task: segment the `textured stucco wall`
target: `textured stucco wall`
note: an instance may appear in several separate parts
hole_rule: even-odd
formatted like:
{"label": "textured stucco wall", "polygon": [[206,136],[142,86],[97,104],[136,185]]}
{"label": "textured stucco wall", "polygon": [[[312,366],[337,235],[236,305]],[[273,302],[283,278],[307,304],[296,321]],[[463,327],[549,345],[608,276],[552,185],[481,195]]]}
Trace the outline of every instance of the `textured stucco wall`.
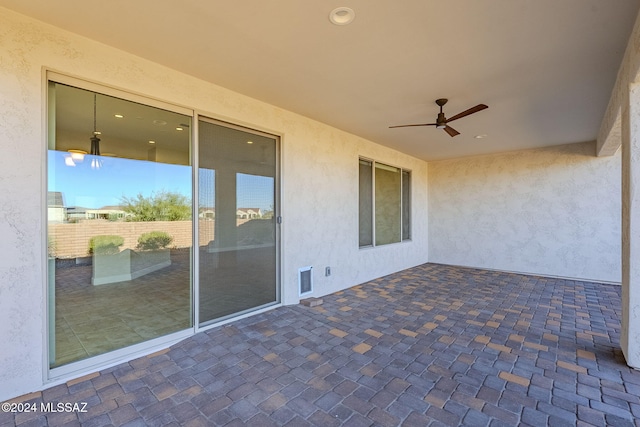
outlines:
{"label": "textured stucco wall", "polygon": [[628,364],[636,369],[640,369],[640,238],[640,173],[640,83],[630,84],[630,89],[624,96],[622,119],[622,253],[622,327],[620,340],[623,353]]}
{"label": "textured stucco wall", "polygon": [[620,153],[610,157],[597,158],[593,156],[595,143],[581,143],[547,148],[429,163],[429,253],[431,262],[600,281],[621,282],[620,252]]}
{"label": "textured stucco wall", "polygon": [[[44,315],[46,305],[44,251],[44,183],[43,176],[45,136],[43,125],[43,67],[204,112],[212,116],[283,135],[282,172],[283,245],[282,265],[283,299],[287,304],[298,303],[297,268],[309,265],[316,267],[314,278],[315,295],[330,293],[405,268],[426,262],[428,258],[427,223],[422,213],[427,211],[427,166],[424,162],[295,114],[230,91],[131,55],[0,8],[0,189],[4,197],[0,208],[0,304],[0,400],[40,389],[43,385],[46,329]],[[358,156],[371,158],[412,170],[413,188],[413,241],[366,250],[358,249]],[[325,266],[332,266],[332,275],[328,278],[321,274]]]}

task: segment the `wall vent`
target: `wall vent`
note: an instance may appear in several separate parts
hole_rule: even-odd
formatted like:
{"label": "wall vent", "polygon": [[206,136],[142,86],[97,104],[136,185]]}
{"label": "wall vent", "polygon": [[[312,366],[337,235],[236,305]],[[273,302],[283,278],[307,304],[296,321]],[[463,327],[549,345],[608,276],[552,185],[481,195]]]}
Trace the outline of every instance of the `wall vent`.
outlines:
{"label": "wall vent", "polygon": [[299,295],[302,296],[313,292],[313,284],[312,271],[313,267],[309,266],[307,267],[303,267],[298,270],[299,274],[298,278],[299,286]]}

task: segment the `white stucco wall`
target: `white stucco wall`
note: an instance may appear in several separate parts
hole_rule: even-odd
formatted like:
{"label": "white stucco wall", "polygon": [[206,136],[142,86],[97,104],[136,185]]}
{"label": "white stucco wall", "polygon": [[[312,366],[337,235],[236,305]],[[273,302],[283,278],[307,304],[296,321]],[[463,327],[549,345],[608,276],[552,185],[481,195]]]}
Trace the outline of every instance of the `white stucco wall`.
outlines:
{"label": "white stucco wall", "polygon": [[[45,154],[43,67],[56,71],[208,113],[212,116],[283,135],[282,173],[282,216],[284,303],[298,303],[297,268],[309,265],[316,267],[314,281],[315,295],[319,296],[428,261],[427,222],[424,214],[427,210],[427,163],[295,114],[238,94],[131,55],[0,8],[0,186],[3,196],[0,209],[0,327],[0,400],[41,389],[46,381],[44,338],[47,332],[44,316],[46,302],[44,252],[44,176]],[[369,250],[358,249],[358,156],[364,156],[413,170],[413,241]],[[329,278],[319,273],[331,265],[332,274]]]}
{"label": "white stucco wall", "polygon": [[594,158],[595,143],[581,143],[547,148],[429,163],[429,258],[430,262],[600,281],[621,282],[620,152],[611,157]]}

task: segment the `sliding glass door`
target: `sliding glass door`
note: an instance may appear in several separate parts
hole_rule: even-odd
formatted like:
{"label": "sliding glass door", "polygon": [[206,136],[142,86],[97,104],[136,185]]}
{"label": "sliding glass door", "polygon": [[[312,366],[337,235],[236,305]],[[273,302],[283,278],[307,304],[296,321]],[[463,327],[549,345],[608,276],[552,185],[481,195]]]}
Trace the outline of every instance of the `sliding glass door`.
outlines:
{"label": "sliding glass door", "polygon": [[[202,118],[194,123],[193,111],[55,74],[48,83],[47,218],[48,258],[48,321],[49,367],[54,377],[104,363],[185,337],[202,327],[279,302],[277,215],[277,167],[278,137]],[[192,159],[200,161],[196,174]],[[199,146],[197,156],[191,150]],[[197,241],[197,252],[191,251]]]}
{"label": "sliding glass door", "polygon": [[191,268],[192,214],[191,116],[56,82],[49,82],[48,95],[49,130],[47,211],[48,223],[49,290],[49,367],[55,368],[192,328]]}
{"label": "sliding glass door", "polygon": [[276,168],[277,139],[273,136],[230,125],[208,120],[200,120],[198,125],[199,131],[199,189],[198,212],[199,238],[199,322],[203,325],[245,312],[276,303],[279,299],[277,283],[277,272]]}

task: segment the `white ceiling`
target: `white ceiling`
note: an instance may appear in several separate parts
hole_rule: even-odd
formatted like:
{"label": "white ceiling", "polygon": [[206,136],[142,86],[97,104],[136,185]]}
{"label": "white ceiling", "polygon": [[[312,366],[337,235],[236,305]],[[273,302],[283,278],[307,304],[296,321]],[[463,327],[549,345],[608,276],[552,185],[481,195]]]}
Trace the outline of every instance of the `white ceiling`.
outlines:
{"label": "white ceiling", "polygon": [[[0,0],[3,6],[233,90],[298,113],[426,160],[433,160],[595,140],[640,4],[637,0],[314,0],[207,0]],[[387,128],[391,125],[434,122],[439,108],[433,102],[442,97],[450,99],[444,110],[448,118],[477,104],[486,103],[490,108],[450,124],[462,134],[453,138],[435,127]],[[337,6],[352,7],[357,15],[353,23],[345,26],[334,26],[328,19],[329,12]],[[474,139],[474,135],[487,134],[485,139]]]}

